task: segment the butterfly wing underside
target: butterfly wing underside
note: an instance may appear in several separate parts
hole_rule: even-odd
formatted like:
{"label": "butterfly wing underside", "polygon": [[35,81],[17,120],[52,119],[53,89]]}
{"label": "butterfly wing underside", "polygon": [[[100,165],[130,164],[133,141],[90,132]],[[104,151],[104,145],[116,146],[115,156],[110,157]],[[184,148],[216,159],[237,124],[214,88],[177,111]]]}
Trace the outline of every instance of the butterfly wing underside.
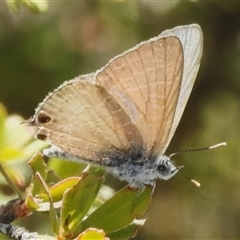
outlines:
{"label": "butterfly wing underside", "polygon": [[186,105],[192,90],[200,65],[200,61],[202,56],[203,46],[203,36],[202,31],[199,25],[195,24],[184,26],[179,26],[169,30],[162,32],[158,37],[165,37],[174,36],[178,37],[181,42],[183,51],[184,59],[182,81],[181,86],[175,113],[171,128],[164,147],[163,151],[164,153],[169,144],[175,132],[181,118]]}
{"label": "butterfly wing underside", "polygon": [[91,83],[93,74],[89,74],[72,80],[65,83],[53,92],[49,94],[43,102],[39,106],[31,122],[32,125],[38,126],[37,138],[38,138],[58,147],[69,155],[78,157],[84,160],[89,160],[97,162],[99,154],[103,149],[107,151],[113,147],[119,149],[125,149],[137,139],[140,146],[141,144],[141,137],[135,126],[131,123],[130,119],[115,100],[108,94],[104,88],[95,85]]}
{"label": "butterfly wing underside", "polygon": [[114,58],[104,67],[95,73],[80,76],[73,80],[66,82],[46,97],[36,110],[35,114],[31,122],[32,125],[38,126],[38,138],[58,147],[69,154],[83,159],[97,162],[101,150],[110,151],[114,148],[124,150],[128,149],[133,144],[143,148],[153,154],[159,155],[164,153],[178,125],[195,80],[200,61],[202,49],[202,37],[200,28],[197,24],[187,26],[181,26],[164,32],[158,36],[140,44],[126,52]]}
{"label": "butterfly wing underside", "polygon": [[104,87],[117,100],[120,105],[127,113],[140,132],[142,136],[146,150],[159,155],[164,153],[177,127],[193,86],[197,72],[199,67],[202,50],[202,36],[200,28],[198,25],[181,26],[164,32],[158,36],[140,44],[112,60],[96,74],[96,83]]}

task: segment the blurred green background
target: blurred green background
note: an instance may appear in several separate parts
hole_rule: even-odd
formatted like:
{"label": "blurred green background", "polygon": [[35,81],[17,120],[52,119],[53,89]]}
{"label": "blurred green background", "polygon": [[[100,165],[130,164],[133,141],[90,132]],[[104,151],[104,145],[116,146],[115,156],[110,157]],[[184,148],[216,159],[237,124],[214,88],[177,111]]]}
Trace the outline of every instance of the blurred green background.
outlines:
{"label": "blurred green background", "polygon": [[[64,81],[69,80],[78,75],[91,72],[105,65],[109,59],[142,41],[157,35],[162,31],[178,25],[197,23],[202,27],[204,38],[203,56],[198,76],[190,99],[176,133],[166,154],[181,150],[212,145],[223,141],[227,141],[228,146],[210,151],[187,153],[172,157],[176,164],[185,166],[174,178],[168,181],[158,181],[152,202],[145,216],[147,220],[145,225],[140,231],[136,239],[240,239],[240,145],[240,2],[170,1],[166,2],[128,1],[49,1],[49,11],[37,14],[23,8],[17,13],[11,14],[5,2],[0,1],[0,100],[8,109],[9,113],[17,113],[23,115],[27,119],[32,115],[38,103],[51,91]],[[202,186],[198,188],[188,181],[187,177],[193,178],[199,181]]]}

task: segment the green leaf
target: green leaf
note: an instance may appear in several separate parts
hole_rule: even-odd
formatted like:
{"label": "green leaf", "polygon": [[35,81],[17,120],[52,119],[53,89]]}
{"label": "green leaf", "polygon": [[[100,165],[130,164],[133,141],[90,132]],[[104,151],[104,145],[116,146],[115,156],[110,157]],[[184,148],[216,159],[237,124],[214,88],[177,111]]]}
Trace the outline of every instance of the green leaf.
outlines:
{"label": "green leaf", "polygon": [[55,210],[52,198],[47,185],[43,179],[42,179],[40,174],[37,172],[35,175],[39,180],[43,186],[43,187],[45,190],[48,196],[50,205],[50,209],[49,213],[51,221],[52,229],[55,234],[58,234],[59,232],[59,227],[60,227],[59,223],[59,219]]}
{"label": "green leaf", "polygon": [[30,166],[33,172],[33,176],[31,181],[31,185],[29,186],[27,190],[28,194],[30,194],[34,196],[37,195],[42,192],[45,192],[43,185],[39,180],[39,179],[36,175],[37,172],[41,177],[44,180],[46,180],[47,176],[47,166],[44,161],[43,158],[43,154],[39,152],[38,152],[34,154],[28,163]]}
{"label": "green leaf", "polygon": [[[91,172],[85,170],[82,174],[82,178],[73,188],[69,190],[64,194],[62,208],[61,213],[60,224],[63,229],[68,229],[72,231],[76,230],[77,227],[81,221],[88,211],[97,195],[102,184],[104,179],[103,174],[99,174]],[[76,235],[79,233],[78,231]]]}
{"label": "green leaf", "polygon": [[35,210],[39,208],[40,206],[36,199],[30,194],[26,194],[25,201],[25,205],[30,209]]}
{"label": "green leaf", "polygon": [[137,232],[138,231],[140,227],[144,225],[145,221],[146,220],[142,219],[140,220],[134,220],[134,222],[126,227],[119,230],[110,234],[108,234],[108,237],[112,240],[119,240],[128,239],[133,237],[136,236]]}
{"label": "green leaf", "polygon": [[39,152],[35,153],[29,161],[28,164],[30,165],[34,175],[37,171],[40,174],[44,181],[45,179],[46,181],[47,175],[47,166],[44,161],[43,158],[43,154]]}
{"label": "green leaf", "polygon": [[51,186],[55,185],[56,183],[60,182],[61,179],[60,178],[58,175],[56,175],[55,171],[51,170],[48,170],[47,172],[47,176],[46,180],[45,180],[48,185]]}
{"label": "green leaf", "polygon": [[[80,177],[72,177],[65,179],[61,181],[49,188],[49,190],[54,202],[59,201],[62,199],[63,195],[66,190],[71,188],[78,183],[81,179]],[[46,201],[48,198],[46,193],[43,193],[39,194],[39,197]]]}
{"label": "green leaf", "polygon": [[108,234],[116,231],[127,226],[129,224],[133,222],[133,220],[141,216],[146,210],[150,202],[152,190],[152,188],[147,186],[141,193],[139,189],[133,189],[129,187],[126,187],[122,189],[106,202],[99,208],[94,212],[85,220],[80,224],[80,230],[83,231],[90,227],[94,227],[99,229],[103,229]]}
{"label": "green leaf", "polygon": [[77,176],[81,175],[82,171],[86,168],[87,164],[82,164],[81,162],[65,161],[61,160],[57,158],[51,158],[48,164],[49,169],[54,169],[54,172],[63,179],[73,176]]}
{"label": "green leaf", "polygon": [[106,238],[105,232],[102,230],[97,229],[93,228],[90,228],[88,229],[82,233],[76,238],[73,240],[106,240],[109,238]]}

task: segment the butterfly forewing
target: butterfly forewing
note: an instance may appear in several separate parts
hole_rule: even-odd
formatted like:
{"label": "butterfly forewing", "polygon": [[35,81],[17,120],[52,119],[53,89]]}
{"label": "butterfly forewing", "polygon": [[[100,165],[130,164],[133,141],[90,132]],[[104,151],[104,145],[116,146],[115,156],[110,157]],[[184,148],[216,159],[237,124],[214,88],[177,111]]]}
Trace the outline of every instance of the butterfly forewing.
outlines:
{"label": "butterfly forewing", "polygon": [[[144,141],[144,146],[147,151],[157,151],[160,155],[167,139],[173,119],[181,84],[181,80],[183,68],[183,55],[181,43],[177,37],[170,37],[168,38],[155,38],[141,44],[117,57],[111,61],[104,68],[100,70],[96,77],[96,83],[104,88],[116,99],[119,104],[129,116],[140,132]],[[157,143],[156,141],[159,135],[161,137]]]}
{"label": "butterfly forewing", "polygon": [[138,138],[138,143],[141,147],[141,137],[136,127],[132,124],[130,119],[115,100],[108,94],[104,88],[95,85],[84,79],[77,78],[62,85],[46,98],[36,111],[32,124],[39,126],[37,137],[59,147],[70,155],[77,156],[93,161],[97,161],[98,153],[102,151],[109,151],[112,147],[120,149],[127,149]]}

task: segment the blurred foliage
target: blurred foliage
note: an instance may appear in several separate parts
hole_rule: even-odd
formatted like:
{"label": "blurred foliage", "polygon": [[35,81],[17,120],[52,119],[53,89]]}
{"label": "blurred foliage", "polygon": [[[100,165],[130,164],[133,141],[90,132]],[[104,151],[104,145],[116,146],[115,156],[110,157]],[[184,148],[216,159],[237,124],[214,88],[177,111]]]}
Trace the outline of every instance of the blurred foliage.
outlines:
{"label": "blurred foliage", "polygon": [[[168,150],[168,154],[183,149],[207,146],[224,141],[228,143],[227,147],[204,152],[191,153],[174,156],[179,165],[186,165],[179,174],[169,181],[162,181],[158,183],[151,205],[146,215],[147,221],[137,238],[148,239],[240,239],[239,225],[240,219],[240,163],[239,159],[240,111],[240,16],[240,2],[220,1],[164,1],[151,2],[141,1],[120,1],[116,2],[94,1],[55,2],[49,1],[49,10],[41,14],[34,14],[24,8],[20,8],[18,14],[11,14],[5,2],[0,2],[0,101],[4,103],[11,113],[19,113],[27,118],[32,115],[37,105],[47,93],[64,81],[79,75],[94,71],[106,64],[109,59],[133,46],[141,41],[157,35],[163,30],[179,25],[194,23],[198,23],[202,28],[204,36],[204,48],[202,61],[194,89],[180,124]],[[49,165],[62,179],[75,175],[79,171],[73,163],[60,163],[52,159]],[[28,229],[33,231],[42,227],[43,233],[47,232],[44,222],[34,216],[30,219],[31,223],[24,222]],[[200,181],[202,188],[197,188],[186,180],[185,175]],[[112,184],[112,179],[107,183]],[[19,142],[23,138],[18,137]]]}
{"label": "blurred foliage", "polygon": [[48,1],[44,0],[38,1],[40,0],[6,0],[6,2],[10,11],[13,13],[15,13],[19,11],[21,6],[24,7],[25,7],[31,11],[37,13],[42,13],[47,11],[48,9]]}
{"label": "blurred foliage", "polygon": [[[37,140],[33,140],[34,133],[34,129],[29,127],[25,124],[22,124],[24,120],[20,115],[14,115],[8,116],[6,110],[0,102],[0,163],[4,168],[7,174],[17,188],[24,189],[30,176],[30,174],[27,168],[27,162],[32,155],[38,150],[46,146],[46,144]],[[0,178],[0,187],[2,191],[0,191],[0,199],[4,202],[12,197],[12,192],[2,175]]]}

